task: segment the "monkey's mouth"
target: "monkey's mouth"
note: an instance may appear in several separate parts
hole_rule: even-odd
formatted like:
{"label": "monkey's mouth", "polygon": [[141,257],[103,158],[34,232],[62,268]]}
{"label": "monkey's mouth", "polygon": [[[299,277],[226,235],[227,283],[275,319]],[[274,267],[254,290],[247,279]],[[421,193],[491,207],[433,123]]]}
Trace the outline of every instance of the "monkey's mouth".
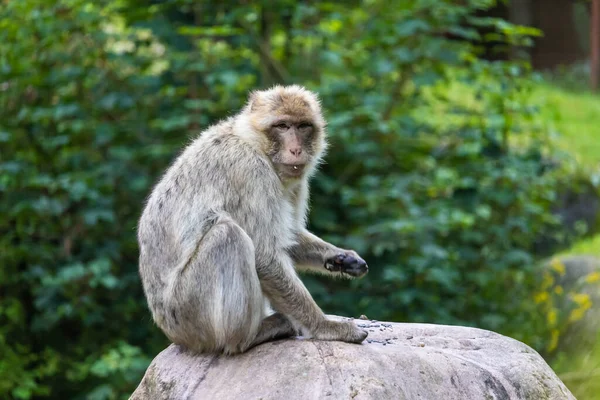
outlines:
{"label": "monkey's mouth", "polygon": [[303,175],[306,165],[307,164],[280,164],[280,172],[287,177],[299,177]]}

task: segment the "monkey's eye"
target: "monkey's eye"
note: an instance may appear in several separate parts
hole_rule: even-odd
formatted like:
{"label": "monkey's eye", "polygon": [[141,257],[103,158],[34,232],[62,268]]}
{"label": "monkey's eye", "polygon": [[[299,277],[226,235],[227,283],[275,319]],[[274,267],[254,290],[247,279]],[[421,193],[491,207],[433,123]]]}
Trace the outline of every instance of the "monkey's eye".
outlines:
{"label": "monkey's eye", "polygon": [[301,129],[303,129],[312,128],[312,124],[308,123],[301,123],[298,128]]}
{"label": "monkey's eye", "polygon": [[285,123],[280,123],[273,125],[275,128],[282,129],[287,129],[288,127],[289,126]]}

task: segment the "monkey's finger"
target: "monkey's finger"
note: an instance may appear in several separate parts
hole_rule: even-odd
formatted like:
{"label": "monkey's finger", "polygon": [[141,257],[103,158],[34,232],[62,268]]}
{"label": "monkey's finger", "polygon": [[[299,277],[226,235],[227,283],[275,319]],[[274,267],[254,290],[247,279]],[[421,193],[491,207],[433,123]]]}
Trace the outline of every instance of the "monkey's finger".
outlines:
{"label": "monkey's finger", "polygon": [[361,258],[357,256],[350,255],[346,255],[346,256],[343,260],[341,267],[342,272],[352,276],[357,277],[365,275],[368,271],[368,266],[366,262]]}
{"label": "monkey's finger", "polygon": [[368,266],[364,261],[362,262],[356,262],[349,265],[345,265],[342,269],[341,271],[344,273],[354,277],[360,277],[366,275],[368,272]]}

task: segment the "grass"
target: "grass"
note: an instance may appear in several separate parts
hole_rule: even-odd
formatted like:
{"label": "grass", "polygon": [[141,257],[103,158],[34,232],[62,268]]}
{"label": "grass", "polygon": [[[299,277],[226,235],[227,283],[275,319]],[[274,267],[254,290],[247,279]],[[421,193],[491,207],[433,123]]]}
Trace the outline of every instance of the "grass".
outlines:
{"label": "grass", "polygon": [[543,100],[544,106],[542,112],[556,133],[556,143],[575,157],[583,166],[587,166],[596,172],[600,170],[600,95],[584,92],[573,92],[546,84],[540,84],[534,89],[534,98]]}
{"label": "grass", "polygon": [[600,235],[596,235],[596,236],[580,241],[570,248],[565,254],[586,254],[593,255],[600,258]]}
{"label": "grass", "polygon": [[595,400],[600,399],[600,345],[597,345],[587,353],[577,354],[561,354],[551,363],[554,370],[577,399],[582,400]]}
{"label": "grass", "polygon": [[[541,83],[534,89],[534,97],[544,103],[542,114],[556,133],[555,141],[558,146],[572,155],[580,163],[583,168],[600,177],[600,94],[594,94],[583,91],[572,91],[545,83]],[[551,363],[553,368],[576,397],[580,400],[600,400],[600,333],[597,344],[586,352],[579,354],[559,354]],[[563,254],[588,254],[600,257],[600,234],[580,241]]]}

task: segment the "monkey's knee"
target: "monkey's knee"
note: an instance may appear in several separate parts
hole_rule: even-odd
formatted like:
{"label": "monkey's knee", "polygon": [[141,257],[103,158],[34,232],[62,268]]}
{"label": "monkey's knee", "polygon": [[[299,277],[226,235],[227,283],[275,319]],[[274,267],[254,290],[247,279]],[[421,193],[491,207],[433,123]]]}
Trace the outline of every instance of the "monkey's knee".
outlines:
{"label": "monkey's knee", "polygon": [[178,308],[190,316],[190,323],[176,330],[184,345],[195,350],[215,352],[224,351],[233,354],[254,340],[263,317],[263,298],[259,280],[256,272],[254,258],[254,248],[251,240],[241,227],[229,219],[216,223],[202,239],[197,250],[189,261],[174,292],[181,300]]}

